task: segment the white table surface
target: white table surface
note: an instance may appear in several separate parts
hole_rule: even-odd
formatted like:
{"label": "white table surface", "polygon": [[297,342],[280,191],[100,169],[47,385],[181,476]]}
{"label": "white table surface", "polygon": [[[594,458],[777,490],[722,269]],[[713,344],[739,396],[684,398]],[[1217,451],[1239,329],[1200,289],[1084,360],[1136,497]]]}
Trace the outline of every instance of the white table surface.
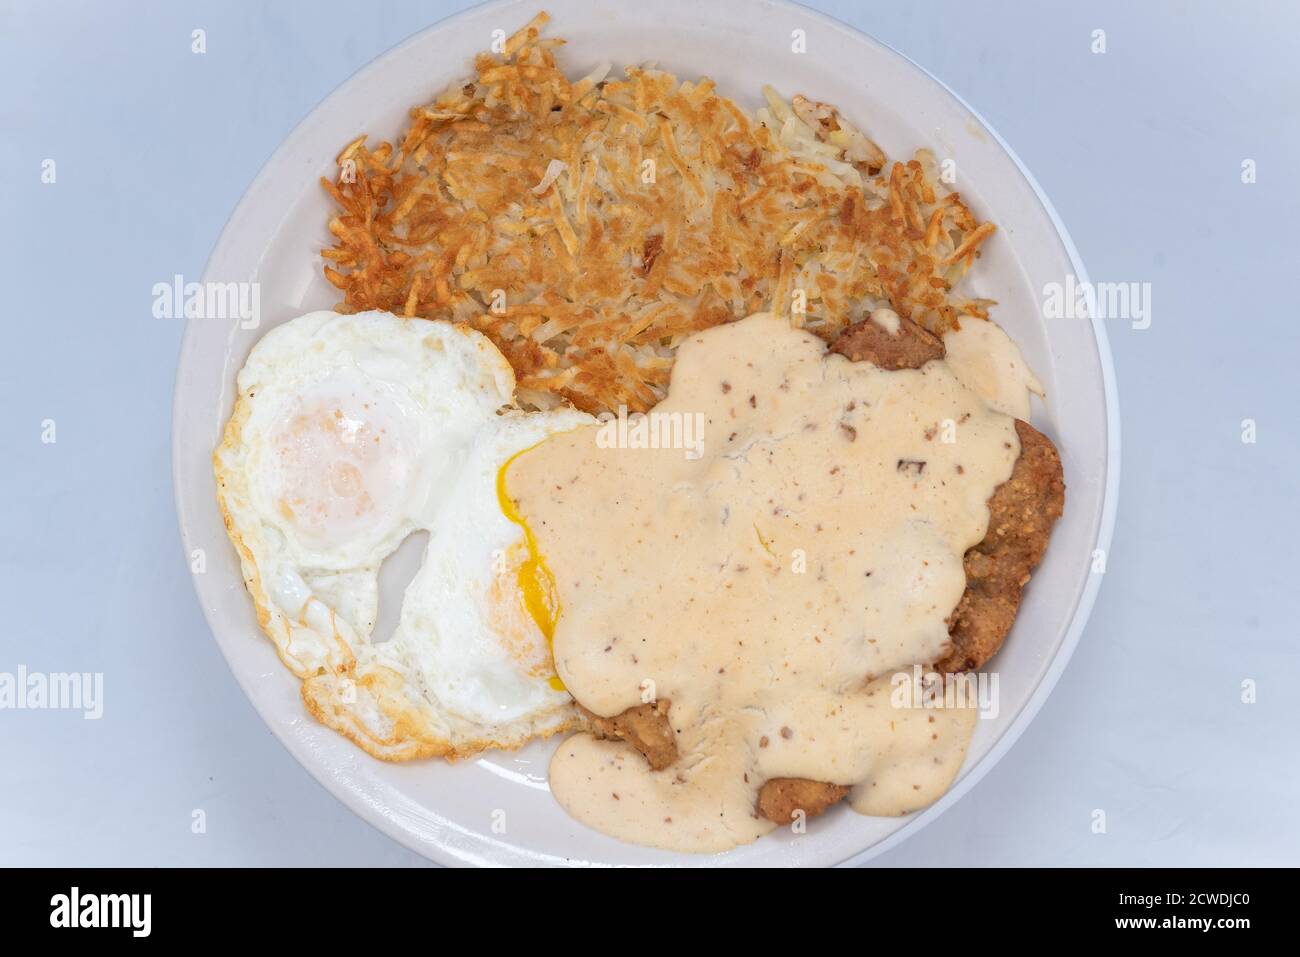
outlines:
{"label": "white table surface", "polygon": [[[1154,322],[1145,331],[1109,324],[1123,412],[1123,478],[1115,540],[1093,619],[1057,691],[1011,752],[967,797],[924,832],[877,860],[879,864],[1299,864],[1300,602],[1296,585],[1300,316],[1289,284],[1300,271],[1300,47],[1300,7],[1284,3],[849,2],[813,4],[894,46],[953,86],[1009,141],[1052,198],[1096,281],[1151,282]],[[0,670],[104,672],[104,717],[86,722],[77,712],[0,710],[0,864],[271,865],[418,865],[425,862],[356,818],[308,776],[266,730],[229,673],[198,609],[177,534],[169,470],[169,410],[182,324],[151,318],[151,286],[178,273],[198,278],[222,224],[261,165],[299,118],[366,61],[464,4],[434,0],[311,3],[0,1],[0,450]],[[207,54],[190,53],[192,29],[207,30]],[[1106,30],[1107,53],[1090,53],[1092,30]],[[1242,160],[1256,160],[1258,182],[1241,183]],[[1241,421],[1257,421],[1257,443],[1241,442]],[[57,183],[41,183],[43,160],[57,161]],[[1256,682],[1257,703],[1242,703],[1242,681]],[[1106,811],[1106,834],[1093,834],[1093,810]],[[55,420],[57,442],[41,442],[43,421]],[[194,810],[205,812],[207,833],[192,833]]]}

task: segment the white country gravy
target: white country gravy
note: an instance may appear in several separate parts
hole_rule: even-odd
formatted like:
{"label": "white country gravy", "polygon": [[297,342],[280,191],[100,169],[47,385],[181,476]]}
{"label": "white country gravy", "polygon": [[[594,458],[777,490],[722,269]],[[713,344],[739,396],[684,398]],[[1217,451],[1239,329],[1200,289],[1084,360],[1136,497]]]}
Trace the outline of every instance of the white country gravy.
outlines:
{"label": "white country gravy", "polygon": [[947,618],[964,590],[963,554],[986,534],[988,497],[1010,474],[1020,449],[1012,418],[992,410],[942,361],[891,373],[827,352],[820,340],[773,315],[763,314],[696,334],[678,350],[669,394],[652,414],[704,415],[703,455],[689,458],[680,448],[599,448],[594,425],[549,438],[508,467],[508,489],[554,577],[560,609],[553,649],[559,675],[579,703],[609,717],[657,697],[668,700],[679,753],[675,765],[657,773],[628,745],[579,734],[561,745],[550,766],[550,788],[569,813],[592,827],[631,842],[685,851],[716,852],[753,840],[776,826],[756,815],[757,790],[771,777],[797,777],[854,786],[849,802],[864,814],[897,815],[926,806],[946,790],[962,761],[976,718],[973,709],[903,709],[891,705],[890,676],[914,664],[934,661],[948,649]]}
{"label": "white country gravy", "polygon": [[993,409],[1026,421],[1030,418],[1030,392],[1043,397],[1044,390],[1025,362],[1017,344],[995,322],[968,320],[957,329],[947,332],[943,337],[947,363],[958,377]]}

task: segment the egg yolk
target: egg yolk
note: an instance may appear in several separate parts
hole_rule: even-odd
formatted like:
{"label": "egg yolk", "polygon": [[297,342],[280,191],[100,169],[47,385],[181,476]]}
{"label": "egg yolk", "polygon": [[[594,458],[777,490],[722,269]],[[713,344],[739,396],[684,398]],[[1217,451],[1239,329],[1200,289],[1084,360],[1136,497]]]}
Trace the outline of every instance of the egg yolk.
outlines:
{"label": "egg yolk", "polygon": [[[524,606],[546,639],[549,648],[553,646],[553,638],[560,611],[558,596],[553,575],[541,555],[535,536],[509,496],[506,485],[506,472],[515,459],[530,449],[524,449],[508,459],[498,472],[496,487],[499,505],[506,518],[520,526],[524,533],[527,557],[517,570],[517,583]],[[554,690],[565,691],[565,687],[558,674],[548,681]]]}

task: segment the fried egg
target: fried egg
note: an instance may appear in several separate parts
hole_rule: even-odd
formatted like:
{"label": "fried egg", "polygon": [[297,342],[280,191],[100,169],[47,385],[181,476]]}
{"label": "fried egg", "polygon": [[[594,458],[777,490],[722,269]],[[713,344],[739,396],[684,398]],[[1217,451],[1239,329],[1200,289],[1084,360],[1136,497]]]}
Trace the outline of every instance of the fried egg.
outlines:
{"label": "fried egg", "polygon": [[[278,326],[258,341],[237,379],[239,396],[214,459],[219,501],[262,627],[291,671],[302,680],[302,695],[310,712],[378,757],[395,761],[428,756],[458,757],[489,747],[510,747],[578,725],[573,702],[556,677],[548,640],[558,613],[546,568],[503,488],[502,471],[511,458],[549,436],[594,420],[572,409],[525,413],[514,405],[515,374],[486,336],[449,322],[401,318],[380,311],[346,315],[317,311]],[[410,534],[422,530],[429,534],[421,568],[406,588],[394,635],[377,635],[380,566]]]}

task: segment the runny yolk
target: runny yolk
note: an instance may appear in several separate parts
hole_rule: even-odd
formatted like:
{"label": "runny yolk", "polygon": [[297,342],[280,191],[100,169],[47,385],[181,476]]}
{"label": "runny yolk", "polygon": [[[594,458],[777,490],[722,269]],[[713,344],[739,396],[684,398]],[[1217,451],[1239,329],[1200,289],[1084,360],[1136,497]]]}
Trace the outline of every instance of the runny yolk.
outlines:
{"label": "runny yolk", "polygon": [[[515,459],[536,446],[530,446],[509,458],[498,472],[496,486],[499,505],[505,517],[522,528],[528,557],[517,570],[517,583],[526,609],[546,639],[549,648],[553,648],[553,638],[560,611],[558,596],[553,575],[541,555],[535,536],[508,493],[506,485],[506,472]],[[566,689],[558,674],[549,679],[550,687],[562,692]]]}

